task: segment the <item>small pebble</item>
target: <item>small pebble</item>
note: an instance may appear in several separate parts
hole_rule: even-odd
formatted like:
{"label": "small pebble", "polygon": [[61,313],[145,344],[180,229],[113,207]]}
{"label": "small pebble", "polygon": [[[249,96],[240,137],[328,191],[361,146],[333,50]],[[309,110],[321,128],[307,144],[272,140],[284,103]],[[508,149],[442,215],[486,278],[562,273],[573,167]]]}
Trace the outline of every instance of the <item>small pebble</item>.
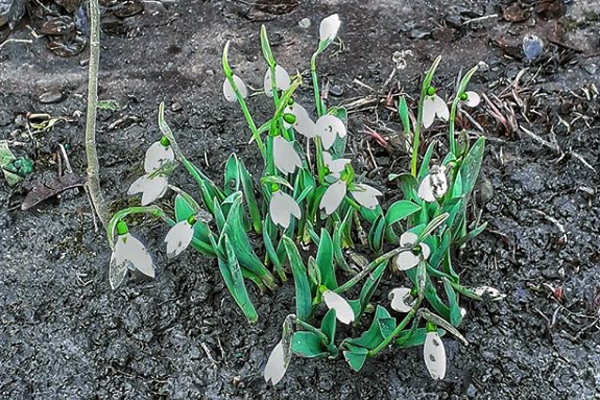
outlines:
{"label": "small pebble", "polygon": [[447,26],[458,30],[462,28],[462,18],[458,15],[450,15],[445,18],[446,24]]}
{"label": "small pebble", "polygon": [[57,103],[63,100],[63,95],[61,91],[57,89],[54,89],[47,92],[46,92],[39,96],[39,101],[43,104]]}
{"label": "small pebble", "polygon": [[597,65],[592,63],[589,64],[585,64],[580,67],[586,72],[591,75],[595,75],[598,69]]}
{"label": "small pebble", "polygon": [[544,45],[542,40],[537,36],[531,34],[527,34],[523,39],[523,51],[525,55],[526,60],[534,60],[542,54]]}
{"label": "small pebble", "polygon": [[305,18],[299,21],[299,25],[301,28],[305,28],[305,29],[310,27],[311,26],[311,22],[309,18]]}
{"label": "small pebble", "polygon": [[177,112],[182,110],[183,108],[182,104],[178,102],[176,102],[172,104],[171,109],[173,112]]}
{"label": "small pebble", "polygon": [[423,39],[427,37],[431,36],[431,32],[418,29],[415,29],[410,32],[411,39]]}
{"label": "small pebble", "polygon": [[331,86],[329,91],[331,95],[337,97],[342,96],[343,92],[343,88],[341,86],[337,85],[332,85],[334,86]]}

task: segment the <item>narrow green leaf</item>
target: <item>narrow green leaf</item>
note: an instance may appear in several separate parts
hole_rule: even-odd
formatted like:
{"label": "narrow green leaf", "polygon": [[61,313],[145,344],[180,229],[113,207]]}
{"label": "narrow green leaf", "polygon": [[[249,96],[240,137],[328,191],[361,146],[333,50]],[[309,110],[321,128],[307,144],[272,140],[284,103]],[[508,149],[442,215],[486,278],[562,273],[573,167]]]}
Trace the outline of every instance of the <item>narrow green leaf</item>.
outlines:
{"label": "narrow green leaf", "polygon": [[347,339],[344,341],[347,346],[348,344],[371,350],[381,344],[388,334],[394,330],[396,326],[396,321],[394,317],[392,317],[386,309],[378,305],[370,328],[358,338]]}
{"label": "narrow green leaf", "polygon": [[459,307],[457,295],[452,286],[447,278],[442,278],[443,283],[446,295],[449,301],[450,319],[450,323],[454,326],[458,326],[462,320],[462,316],[460,311],[460,307]]}
{"label": "narrow green leaf", "polygon": [[233,193],[238,191],[240,186],[239,163],[236,155],[233,152],[228,159],[225,165],[224,186],[224,192],[226,196],[230,196]]}
{"label": "narrow green leaf", "polygon": [[487,226],[487,222],[484,222],[484,223],[480,225],[476,228],[457,240],[456,245],[459,247],[463,245],[469,241],[473,239],[484,231]]}
{"label": "narrow green leaf", "polygon": [[332,345],[334,343],[336,328],[336,313],[335,309],[330,309],[325,315],[322,320],[321,325],[321,330],[323,333],[327,337],[329,341],[328,345]]}
{"label": "narrow green leaf", "polygon": [[354,346],[350,344],[347,344],[348,350],[343,352],[345,358],[348,363],[354,371],[359,372],[362,368],[367,358],[368,350],[358,346]]}
{"label": "narrow green leaf", "polygon": [[333,242],[328,230],[322,229],[318,249],[316,261],[317,266],[320,272],[321,284],[326,286],[328,289],[333,290],[338,287],[335,274],[334,265]]}
{"label": "narrow green leaf", "polygon": [[310,289],[310,285],[308,280],[306,268],[303,263],[301,257],[295,244],[291,239],[284,235],[283,240],[285,248],[291,267],[294,279],[296,298],[296,314],[298,318],[304,321],[308,320],[312,312],[312,297]]}
{"label": "narrow green leaf", "polygon": [[409,114],[408,106],[404,95],[403,94],[400,98],[398,108],[398,113],[401,119],[404,131],[404,133],[408,135],[411,131],[410,121]]}
{"label": "narrow green leaf", "polygon": [[[400,332],[396,341],[395,340],[395,344],[401,348],[406,348],[424,345],[427,332],[428,332],[426,328],[419,328],[406,330]],[[439,328],[437,331],[440,337],[445,336],[443,335],[447,332]]]}
{"label": "narrow green leaf", "polygon": [[260,36],[261,48],[263,56],[270,68],[275,68],[276,62],[273,56],[270,45],[265,25],[261,25]]}
{"label": "narrow green leaf", "polygon": [[378,255],[381,253],[383,246],[384,235],[386,227],[386,220],[381,213],[380,216],[376,219],[369,232],[368,236],[369,240],[369,244],[374,253]]}
{"label": "narrow green leaf", "polygon": [[423,158],[418,174],[418,180],[420,181],[429,173],[430,167],[430,162],[437,142],[433,141],[428,147],[426,152]]}
{"label": "narrow green leaf", "polygon": [[241,159],[238,166],[239,168],[239,174],[242,185],[243,192],[254,230],[257,234],[261,234],[262,230],[262,217],[254,189],[253,179],[247,170],[243,162]]}
{"label": "narrow green leaf", "polygon": [[356,319],[357,321],[364,312],[377,288],[382,278],[387,266],[387,261],[381,263],[372,273],[367,279],[364,284],[362,288],[360,293],[359,298],[354,305],[350,303],[355,313]]}
{"label": "narrow green leaf", "polygon": [[484,153],[485,139],[482,135],[474,144],[460,166],[460,171],[462,178],[463,195],[466,199],[470,195],[474,187],[478,177]]}
{"label": "narrow green leaf", "polygon": [[[274,266],[275,270],[283,282],[287,282],[287,277],[283,269],[283,264],[276,251],[269,235],[267,227],[263,225],[262,234],[263,240],[268,258],[270,259]],[[267,224],[266,220],[263,224]]]}
{"label": "narrow green leaf", "polygon": [[392,225],[419,211],[422,207],[408,200],[401,200],[394,203],[389,207],[385,218],[388,225]]}

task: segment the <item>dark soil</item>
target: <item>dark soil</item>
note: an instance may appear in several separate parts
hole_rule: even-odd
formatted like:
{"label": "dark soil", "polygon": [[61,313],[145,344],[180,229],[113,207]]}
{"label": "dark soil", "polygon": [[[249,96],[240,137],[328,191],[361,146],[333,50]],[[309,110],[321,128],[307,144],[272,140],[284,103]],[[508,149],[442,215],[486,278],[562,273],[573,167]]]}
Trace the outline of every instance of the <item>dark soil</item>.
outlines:
{"label": "dark soil", "polygon": [[[12,146],[14,153],[35,159],[35,172],[15,191],[0,178],[0,397],[8,399],[453,399],[600,399],[600,274],[598,174],[584,164],[600,169],[598,5],[595,0],[570,1],[565,15],[537,15],[534,9],[525,22],[513,23],[491,18],[461,26],[466,20],[502,12],[497,0],[334,1],[273,8],[232,1],[205,2],[184,0],[177,2],[145,2],[145,13],[123,20],[116,34],[103,35],[99,98],[118,100],[121,111],[100,111],[98,129],[103,187],[117,210],[129,185],[141,172],[140,161],[147,146],[159,138],[156,121],[158,103],[181,103],[183,110],[166,114],[188,156],[214,178],[222,176],[222,165],[231,152],[237,152],[254,170],[258,166],[257,151],[246,143],[249,135],[239,109],[221,99],[220,54],[225,41],[232,39],[231,57],[237,73],[254,87],[261,87],[265,65],[260,56],[259,25],[266,22],[278,61],[290,71],[306,72],[321,18],[337,11],[342,17],[343,51],[321,58],[322,80],[342,89],[341,97],[329,97],[332,105],[378,94],[383,98],[396,83],[409,93],[417,94],[419,78],[438,53],[444,57],[436,81],[445,96],[453,90],[456,75],[483,60],[487,65],[474,77],[472,88],[487,95],[505,117],[514,113],[514,122],[551,144],[546,146],[508,122],[505,126],[493,116],[493,107],[484,104],[471,113],[489,137],[482,182],[493,190],[491,200],[486,189],[477,201],[489,228],[460,254],[456,262],[466,285],[491,285],[507,295],[502,302],[464,302],[469,314],[460,329],[471,344],[466,348],[449,337],[445,339],[451,369],[443,383],[429,379],[420,349],[387,352],[369,361],[361,373],[352,373],[346,362],[294,359],[283,382],[273,389],[265,384],[261,373],[269,353],[279,339],[281,322],[293,308],[293,288],[284,285],[274,296],[252,292],[261,318],[257,326],[249,326],[228,295],[214,261],[190,252],[172,262],[166,260],[162,241],[167,228],[149,219],[132,228],[152,249],[158,270],[156,281],[131,281],[115,292],[109,289],[107,274],[110,251],[102,232],[94,233],[89,204],[82,191],[64,193],[59,201],[44,203],[25,213],[19,210],[25,194],[38,180],[56,175],[58,144],[70,144],[70,160],[76,173],[85,174],[83,135],[87,69],[79,63],[88,56],[62,59],[48,52],[43,38],[30,44],[8,43],[0,49],[0,138],[24,143]],[[352,152],[375,182],[385,182],[388,173],[406,170],[408,158],[396,150],[390,156],[362,132],[365,124],[389,138],[401,127],[389,111],[370,103],[351,114]],[[43,112],[67,118],[48,132],[28,134],[22,122],[26,112]],[[523,61],[520,46],[524,35],[534,33],[545,41],[544,54],[534,62]],[[406,67],[387,82],[394,67],[392,53],[412,49]],[[39,96],[59,89],[65,99],[53,104],[40,104]],[[266,111],[267,102],[256,98],[250,103],[257,116]],[[517,91],[510,93],[516,75],[525,68]],[[20,29],[12,37],[31,40],[28,30]],[[373,168],[367,144],[374,153],[380,169]],[[313,23],[307,30],[297,24],[305,17]],[[397,193],[387,185],[386,202]],[[180,174],[177,183],[184,186],[190,182]],[[310,99],[308,84],[301,93]],[[463,117],[458,125],[472,127]]]}

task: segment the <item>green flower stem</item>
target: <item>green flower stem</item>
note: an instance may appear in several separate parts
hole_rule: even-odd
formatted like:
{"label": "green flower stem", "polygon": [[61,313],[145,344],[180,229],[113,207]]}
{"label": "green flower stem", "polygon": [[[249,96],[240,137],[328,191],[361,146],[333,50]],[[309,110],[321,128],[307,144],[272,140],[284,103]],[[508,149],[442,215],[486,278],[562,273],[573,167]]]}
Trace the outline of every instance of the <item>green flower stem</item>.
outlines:
{"label": "green flower stem", "polygon": [[360,272],[345,283],[333,291],[340,294],[345,292],[349,290],[353,287],[364,278],[368,276],[375,269],[382,263],[394,257],[407,249],[401,248],[397,248],[389,252],[380,256],[370,263]]}
{"label": "green flower stem", "polygon": [[320,338],[324,345],[328,345],[329,340],[327,336],[320,330],[305,322],[298,318],[296,318],[295,321],[297,324],[306,330],[313,333],[318,336]]}
{"label": "green flower stem", "polygon": [[312,79],[315,102],[317,112],[317,116],[320,117],[325,114],[325,110],[323,110],[319,87],[318,78],[316,70],[316,62],[318,55],[321,53],[317,50],[311,57],[311,75]]}
{"label": "green flower stem", "polygon": [[322,141],[321,137],[317,136],[314,138],[315,146],[316,168],[317,168],[318,174],[319,183],[323,185],[326,173],[326,169],[324,164],[323,151]]}
{"label": "green flower stem", "polygon": [[451,107],[449,123],[449,141],[450,153],[457,157],[456,150],[455,125],[455,120],[458,104],[460,100],[460,93],[457,93]]}
{"label": "green flower stem", "polygon": [[361,204],[360,206],[357,202],[347,195],[346,194],[345,199],[351,207],[353,207],[355,210],[360,212],[361,208]]}
{"label": "green flower stem", "polygon": [[402,331],[415,316],[424,298],[419,297],[414,305],[409,312],[391,334],[386,337],[378,346],[368,352],[368,357],[373,357],[379,353],[382,350],[387,347],[392,340]]}

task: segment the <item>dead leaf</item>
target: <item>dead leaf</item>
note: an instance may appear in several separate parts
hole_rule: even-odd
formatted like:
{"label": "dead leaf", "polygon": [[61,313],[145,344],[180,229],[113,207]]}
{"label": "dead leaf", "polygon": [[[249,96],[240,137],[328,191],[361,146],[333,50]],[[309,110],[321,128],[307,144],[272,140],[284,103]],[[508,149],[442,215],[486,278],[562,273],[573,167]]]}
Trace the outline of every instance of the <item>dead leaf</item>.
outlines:
{"label": "dead leaf", "polygon": [[27,195],[20,208],[25,211],[48,199],[57,195],[66,190],[84,185],[85,181],[84,179],[72,173],[69,173],[56,178],[49,184],[41,182],[34,186],[32,190]]}

